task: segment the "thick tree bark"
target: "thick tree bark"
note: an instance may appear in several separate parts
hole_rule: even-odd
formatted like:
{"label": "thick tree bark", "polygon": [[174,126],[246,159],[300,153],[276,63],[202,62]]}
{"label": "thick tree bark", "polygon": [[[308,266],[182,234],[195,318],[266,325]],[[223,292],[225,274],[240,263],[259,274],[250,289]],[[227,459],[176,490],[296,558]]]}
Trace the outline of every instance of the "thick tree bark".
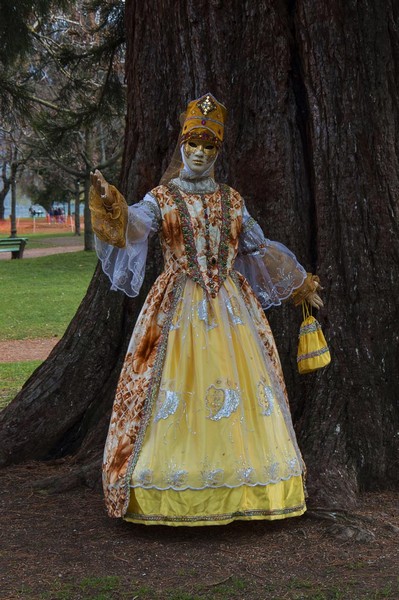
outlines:
{"label": "thick tree bark", "polygon": [[[296,341],[301,315],[289,305],[270,311],[270,320],[279,345],[300,443],[308,466],[310,491],[313,502],[350,504],[359,489],[397,485],[398,427],[398,306],[395,287],[398,276],[398,159],[396,153],[399,114],[397,96],[399,60],[398,8],[393,0],[334,1],[308,0],[229,2],[206,0],[177,3],[170,1],[126,2],[128,108],[122,186],[130,201],[136,201],[159,181],[177,138],[179,113],[189,100],[210,91],[230,109],[224,146],[217,177],[239,190],[268,237],[281,241],[293,250],[307,269],[318,273],[323,281],[326,308],[319,314],[332,350],[332,366],[314,375],[298,376],[295,361]],[[106,279],[97,273],[77,314],[60,344],[1,416],[0,450],[2,463],[69,454],[80,448],[79,458],[87,461],[86,452],[101,448],[118,373],[140,300],[128,301],[109,291]],[[152,251],[146,289],[156,273],[157,253]]]}

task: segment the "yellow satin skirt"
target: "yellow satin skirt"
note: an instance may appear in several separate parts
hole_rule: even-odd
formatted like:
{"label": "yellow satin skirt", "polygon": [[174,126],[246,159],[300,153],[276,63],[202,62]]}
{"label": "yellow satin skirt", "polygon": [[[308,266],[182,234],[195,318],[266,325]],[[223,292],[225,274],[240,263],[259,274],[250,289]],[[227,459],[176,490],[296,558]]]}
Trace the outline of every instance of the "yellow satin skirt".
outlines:
{"label": "yellow satin skirt", "polygon": [[188,279],[170,329],[158,393],[130,481],[130,500],[125,520],[139,523],[177,525],[208,525],[225,524],[235,520],[277,519],[302,515],[306,511],[302,476],[304,468],[292,426],[279,359],[266,318],[256,302],[242,296],[233,279],[229,277],[215,299],[209,299],[199,286]]}

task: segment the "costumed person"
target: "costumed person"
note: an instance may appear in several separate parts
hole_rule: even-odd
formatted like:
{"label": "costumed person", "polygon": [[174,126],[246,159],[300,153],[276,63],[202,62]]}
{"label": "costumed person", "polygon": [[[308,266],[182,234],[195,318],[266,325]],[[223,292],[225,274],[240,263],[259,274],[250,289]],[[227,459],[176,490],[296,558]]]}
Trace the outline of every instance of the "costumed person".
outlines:
{"label": "costumed person", "polygon": [[188,104],[178,145],[178,152],[160,183],[139,202],[129,207],[117,189],[107,183],[99,171],[92,174],[91,207],[97,252],[114,290],[120,290],[132,297],[138,295],[144,276],[149,237],[159,234],[165,266],[148,295],[134,329],[119,380],[104,454],[103,481],[108,514],[136,523],[195,526],[225,524],[235,520],[278,519],[302,515],[306,510],[304,492],[304,466],[293,428],[279,356],[264,310],[296,295],[298,304],[305,298],[314,306],[321,307],[317,278],[307,274],[291,252],[281,243],[269,241],[247,210],[240,194],[229,186],[214,182],[213,167],[223,142],[226,110],[210,93]]}

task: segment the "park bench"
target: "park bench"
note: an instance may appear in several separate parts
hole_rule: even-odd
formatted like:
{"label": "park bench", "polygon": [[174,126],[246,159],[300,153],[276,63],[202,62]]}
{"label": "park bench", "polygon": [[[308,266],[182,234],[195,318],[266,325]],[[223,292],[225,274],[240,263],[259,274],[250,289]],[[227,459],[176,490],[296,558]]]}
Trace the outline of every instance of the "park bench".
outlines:
{"label": "park bench", "polygon": [[28,240],[24,238],[9,238],[5,239],[0,239],[0,252],[12,252],[12,259],[22,258],[25,246]]}

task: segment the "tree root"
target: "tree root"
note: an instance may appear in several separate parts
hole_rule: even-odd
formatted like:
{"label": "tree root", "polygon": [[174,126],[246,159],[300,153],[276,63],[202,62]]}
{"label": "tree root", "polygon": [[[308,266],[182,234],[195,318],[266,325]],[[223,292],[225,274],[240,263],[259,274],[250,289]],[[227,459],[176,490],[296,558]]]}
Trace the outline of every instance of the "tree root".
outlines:
{"label": "tree root", "polygon": [[49,494],[57,494],[83,486],[89,487],[91,489],[100,489],[101,485],[101,468],[100,464],[97,460],[84,465],[78,466],[73,469],[56,476],[47,477],[31,483],[33,488]]}
{"label": "tree root", "polygon": [[364,524],[373,522],[372,518],[362,515],[355,514],[344,509],[324,508],[314,508],[307,511],[306,517],[333,522],[331,526],[326,529],[326,532],[337,539],[343,541],[353,541],[361,543],[369,543],[375,540],[375,535],[370,529],[365,527]]}

